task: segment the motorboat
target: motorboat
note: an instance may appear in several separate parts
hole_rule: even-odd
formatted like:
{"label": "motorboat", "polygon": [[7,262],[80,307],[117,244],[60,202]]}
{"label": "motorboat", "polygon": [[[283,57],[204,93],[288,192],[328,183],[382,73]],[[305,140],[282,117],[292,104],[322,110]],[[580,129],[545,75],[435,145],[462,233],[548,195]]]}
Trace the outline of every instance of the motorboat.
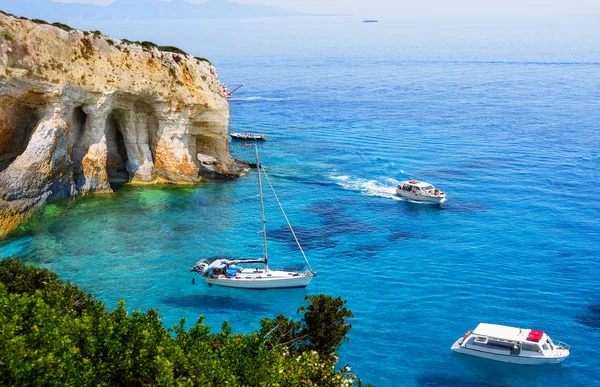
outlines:
{"label": "motorboat", "polygon": [[413,200],[437,203],[442,203],[447,200],[446,193],[434,187],[432,184],[415,180],[408,180],[399,184],[396,190],[397,195],[403,197]]}
{"label": "motorboat", "polygon": [[230,133],[230,135],[233,139],[246,140],[265,140],[266,136],[263,134],[243,133],[239,133],[235,132],[237,133]]}
{"label": "motorboat", "polygon": [[570,347],[561,341],[554,343],[547,334],[539,330],[525,329],[493,324],[481,323],[472,332],[468,331],[452,345],[451,350],[455,352],[483,358],[502,362],[527,365],[534,365],[560,363],[570,355]]}
{"label": "motorboat", "polygon": [[[226,287],[261,290],[271,289],[302,288],[307,287],[316,274],[313,270],[300,244],[284,210],[263,166],[260,164],[257,148],[254,144],[257,170],[262,225],[263,257],[256,259],[217,259],[211,262],[205,259],[200,260],[189,270],[201,274],[205,282],[211,286],[214,285]],[[302,271],[273,270],[268,267],[269,259],[267,245],[266,225],[264,207],[261,174],[265,177],[282,212],[292,235],[309,269]]]}

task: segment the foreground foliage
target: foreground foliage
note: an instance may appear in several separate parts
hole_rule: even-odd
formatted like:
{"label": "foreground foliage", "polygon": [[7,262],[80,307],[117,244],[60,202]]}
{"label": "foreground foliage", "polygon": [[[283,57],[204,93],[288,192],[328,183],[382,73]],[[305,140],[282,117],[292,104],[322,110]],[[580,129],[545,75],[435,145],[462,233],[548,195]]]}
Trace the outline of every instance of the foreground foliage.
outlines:
{"label": "foreground foliage", "polygon": [[30,266],[13,259],[0,260],[0,378],[0,385],[56,385],[93,386],[176,385],[228,386],[248,385],[289,386],[333,386],[361,384],[346,366],[339,372],[335,366],[337,358],[335,354],[351,326],[344,321],[353,314],[344,307],[345,301],[323,295],[307,296],[308,306],[301,307],[297,313],[305,312],[298,323],[282,315],[261,321],[261,331],[248,334],[233,333],[228,323],[224,323],[220,332],[213,334],[201,317],[191,329],[185,330],[185,319],[171,329],[164,328],[157,311],[127,313],[122,301],[115,310],[107,311],[102,303],[72,284],[63,282],[51,271]]}

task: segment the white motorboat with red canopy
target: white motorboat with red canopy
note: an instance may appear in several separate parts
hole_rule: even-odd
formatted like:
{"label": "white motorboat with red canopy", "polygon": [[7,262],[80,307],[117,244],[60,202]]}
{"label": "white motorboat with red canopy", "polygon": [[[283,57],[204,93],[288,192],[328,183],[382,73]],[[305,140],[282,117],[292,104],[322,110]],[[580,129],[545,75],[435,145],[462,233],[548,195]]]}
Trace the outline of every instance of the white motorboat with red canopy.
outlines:
{"label": "white motorboat with red canopy", "polygon": [[472,332],[468,331],[452,345],[451,350],[455,352],[502,362],[527,365],[532,365],[560,363],[570,355],[570,348],[567,344],[560,342],[553,342],[547,334],[540,330],[524,329],[494,324],[480,323]]}
{"label": "white motorboat with red canopy", "polygon": [[403,197],[411,199],[411,200],[438,203],[443,203],[446,199],[446,194],[429,183],[413,180],[405,181],[399,184],[396,190],[397,195]]}
{"label": "white motorboat with red canopy", "polygon": [[[277,196],[263,166],[260,163],[256,145],[254,145],[258,178],[260,204],[261,212],[264,257],[256,259],[219,259],[210,263],[205,259],[198,261],[191,271],[202,274],[204,281],[211,285],[228,287],[260,290],[290,288],[304,288],[310,283],[316,274],[312,269]],[[265,177],[283,214],[291,232],[308,267],[305,272],[297,271],[271,270],[268,265],[267,241],[261,175]],[[254,267],[248,267],[238,266],[242,264],[254,264]]]}

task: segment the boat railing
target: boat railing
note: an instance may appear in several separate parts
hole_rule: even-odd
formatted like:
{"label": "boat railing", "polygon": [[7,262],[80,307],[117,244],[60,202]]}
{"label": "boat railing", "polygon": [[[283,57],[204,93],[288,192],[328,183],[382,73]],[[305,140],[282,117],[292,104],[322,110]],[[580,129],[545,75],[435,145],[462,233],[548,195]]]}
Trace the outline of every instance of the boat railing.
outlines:
{"label": "boat railing", "polygon": [[271,270],[278,271],[291,272],[301,274],[305,272],[306,270],[303,265],[302,267],[298,266],[282,266],[274,268],[270,267],[269,269]]}
{"label": "boat railing", "polygon": [[559,342],[554,342],[554,346],[559,349],[565,349],[570,350],[570,346],[567,344],[561,341],[557,341]]}

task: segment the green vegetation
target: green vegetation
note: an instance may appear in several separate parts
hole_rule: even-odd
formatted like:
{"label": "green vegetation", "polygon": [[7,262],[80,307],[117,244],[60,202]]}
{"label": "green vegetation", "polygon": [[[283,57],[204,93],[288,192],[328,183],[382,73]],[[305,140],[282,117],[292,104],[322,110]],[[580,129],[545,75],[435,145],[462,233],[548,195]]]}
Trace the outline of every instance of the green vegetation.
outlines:
{"label": "green vegetation", "polygon": [[152,49],[150,48],[158,47],[155,43],[147,41],[143,41],[140,43],[143,48]]}
{"label": "green vegetation", "polygon": [[127,39],[122,39],[123,42],[129,44],[141,46],[142,48],[146,50],[146,49],[149,50],[153,48],[160,48],[158,45],[152,42],[148,41],[131,41]]}
{"label": "green vegetation", "polygon": [[158,46],[159,50],[169,52],[176,53],[184,55],[188,55],[186,52],[176,47],[172,46]]}
{"label": "green vegetation", "polygon": [[212,64],[208,59],[200,57],[193,57],[198,61],[202,61],[207,62],[212,65]]}
{"label": "green vegetation", "polygon": [[304,313],[301,321],[297,322],[279,314],[274,320],[264,319],[261,323],[261,333],[269,338],[268,345],[272,346],[283,345],[287,346],[289,350],[298,353],[313,351],[319,353],[322,358],[334,358],[336,352],[344,341],[348,340],[346,336],[351,328],[350,324],[346,323],[346,319],[354,317],[352,312],[345,307],[346,301],[339,297],[335,298],[321,294],[313,296],[305,296],[310,305],[298,308],[298,314]]}
{"label": "green vegetation", "polygon": [[[149,50],[155,47],[164,52],[169,52],[189,56],[189,54],[180,48],[172,46],[160,46],[152,42],[146,41],[131,41],[127,39],[122,39],[123,43],[141,46],[144,50]],[[48,24],[62,29],[68,32],[74,30],[73,28],[65,24],[59,22],[49,23],[44,20],[38,19],[31,19],[32,22],[39,24]],[[86,36],[90,33],[97,37],[101,37],[102,35],[101,31],[97,30],[93,31],[82,31]],[[193,57],[199,61],[204,61],[212,65],[208,59],[199,57]],[[15,15],[0,10],[0,13],[9,16],[16,17]],[[114,45],[114,41],[109,39],[108,41],[111,46]],[[122,46],[116,45],[116,46],[120,51]],[[18,18],[25,20],[31,20],[23,17]],[[181,60],[181,58],[177,61]]]}
{"label": "green vegetation", "polygon": [[323,295],[307,296],[308,305],[297,310],[304,315],[299,322],[280,315],[273,320],[263,319],[260,331],[247,334],[233,333],[227,321],[215,335],[201,317],[193,327],[186,331],[184,320],[170,329],[164,328],[157,311],[127,313],[123,302],[109,312],[102,303],[72,284],[63,282],[51,271],[24,264],[14,259],[0,260],[0,385],[77,385],[128,386],[156,385],[217,386],[267,385],[272,386],[336,386],[361,384],[346,366],[337,372],[335,351],[345,339],[350,326],[345,320],[353,315],[344,307],[345,301]]}
{"label": "green vegetation", "polygon": [[31,19],[32,22],[39,24],[49,24],[49,23],[43,20],[39,19]]}
{"label": "green vegetation", "polygon": [[[189,54],[183,50],[173,46],[159,46],[153,42],[147,41],[131,41],[127,39],[122,39],[123,42],[129,44],[141,46],[145,49],[157,48],[159,50],[165,52],[169,52],[189,56]],[[200,60],[209,61],[203,58],[195,58]]]}
{"label": "green vegetation", "polygon": [[4,31],[0,31],[0,38],[3,38],[8,41],[12,41],[13,39],[12,37],[8,32]]}
{"label": "green vegetation", "polygon": [[68,32],[74,30],[73,28],[65,24],[59,22],[55,22],[50,25],[54,26],[63,29],[63,30]]}

